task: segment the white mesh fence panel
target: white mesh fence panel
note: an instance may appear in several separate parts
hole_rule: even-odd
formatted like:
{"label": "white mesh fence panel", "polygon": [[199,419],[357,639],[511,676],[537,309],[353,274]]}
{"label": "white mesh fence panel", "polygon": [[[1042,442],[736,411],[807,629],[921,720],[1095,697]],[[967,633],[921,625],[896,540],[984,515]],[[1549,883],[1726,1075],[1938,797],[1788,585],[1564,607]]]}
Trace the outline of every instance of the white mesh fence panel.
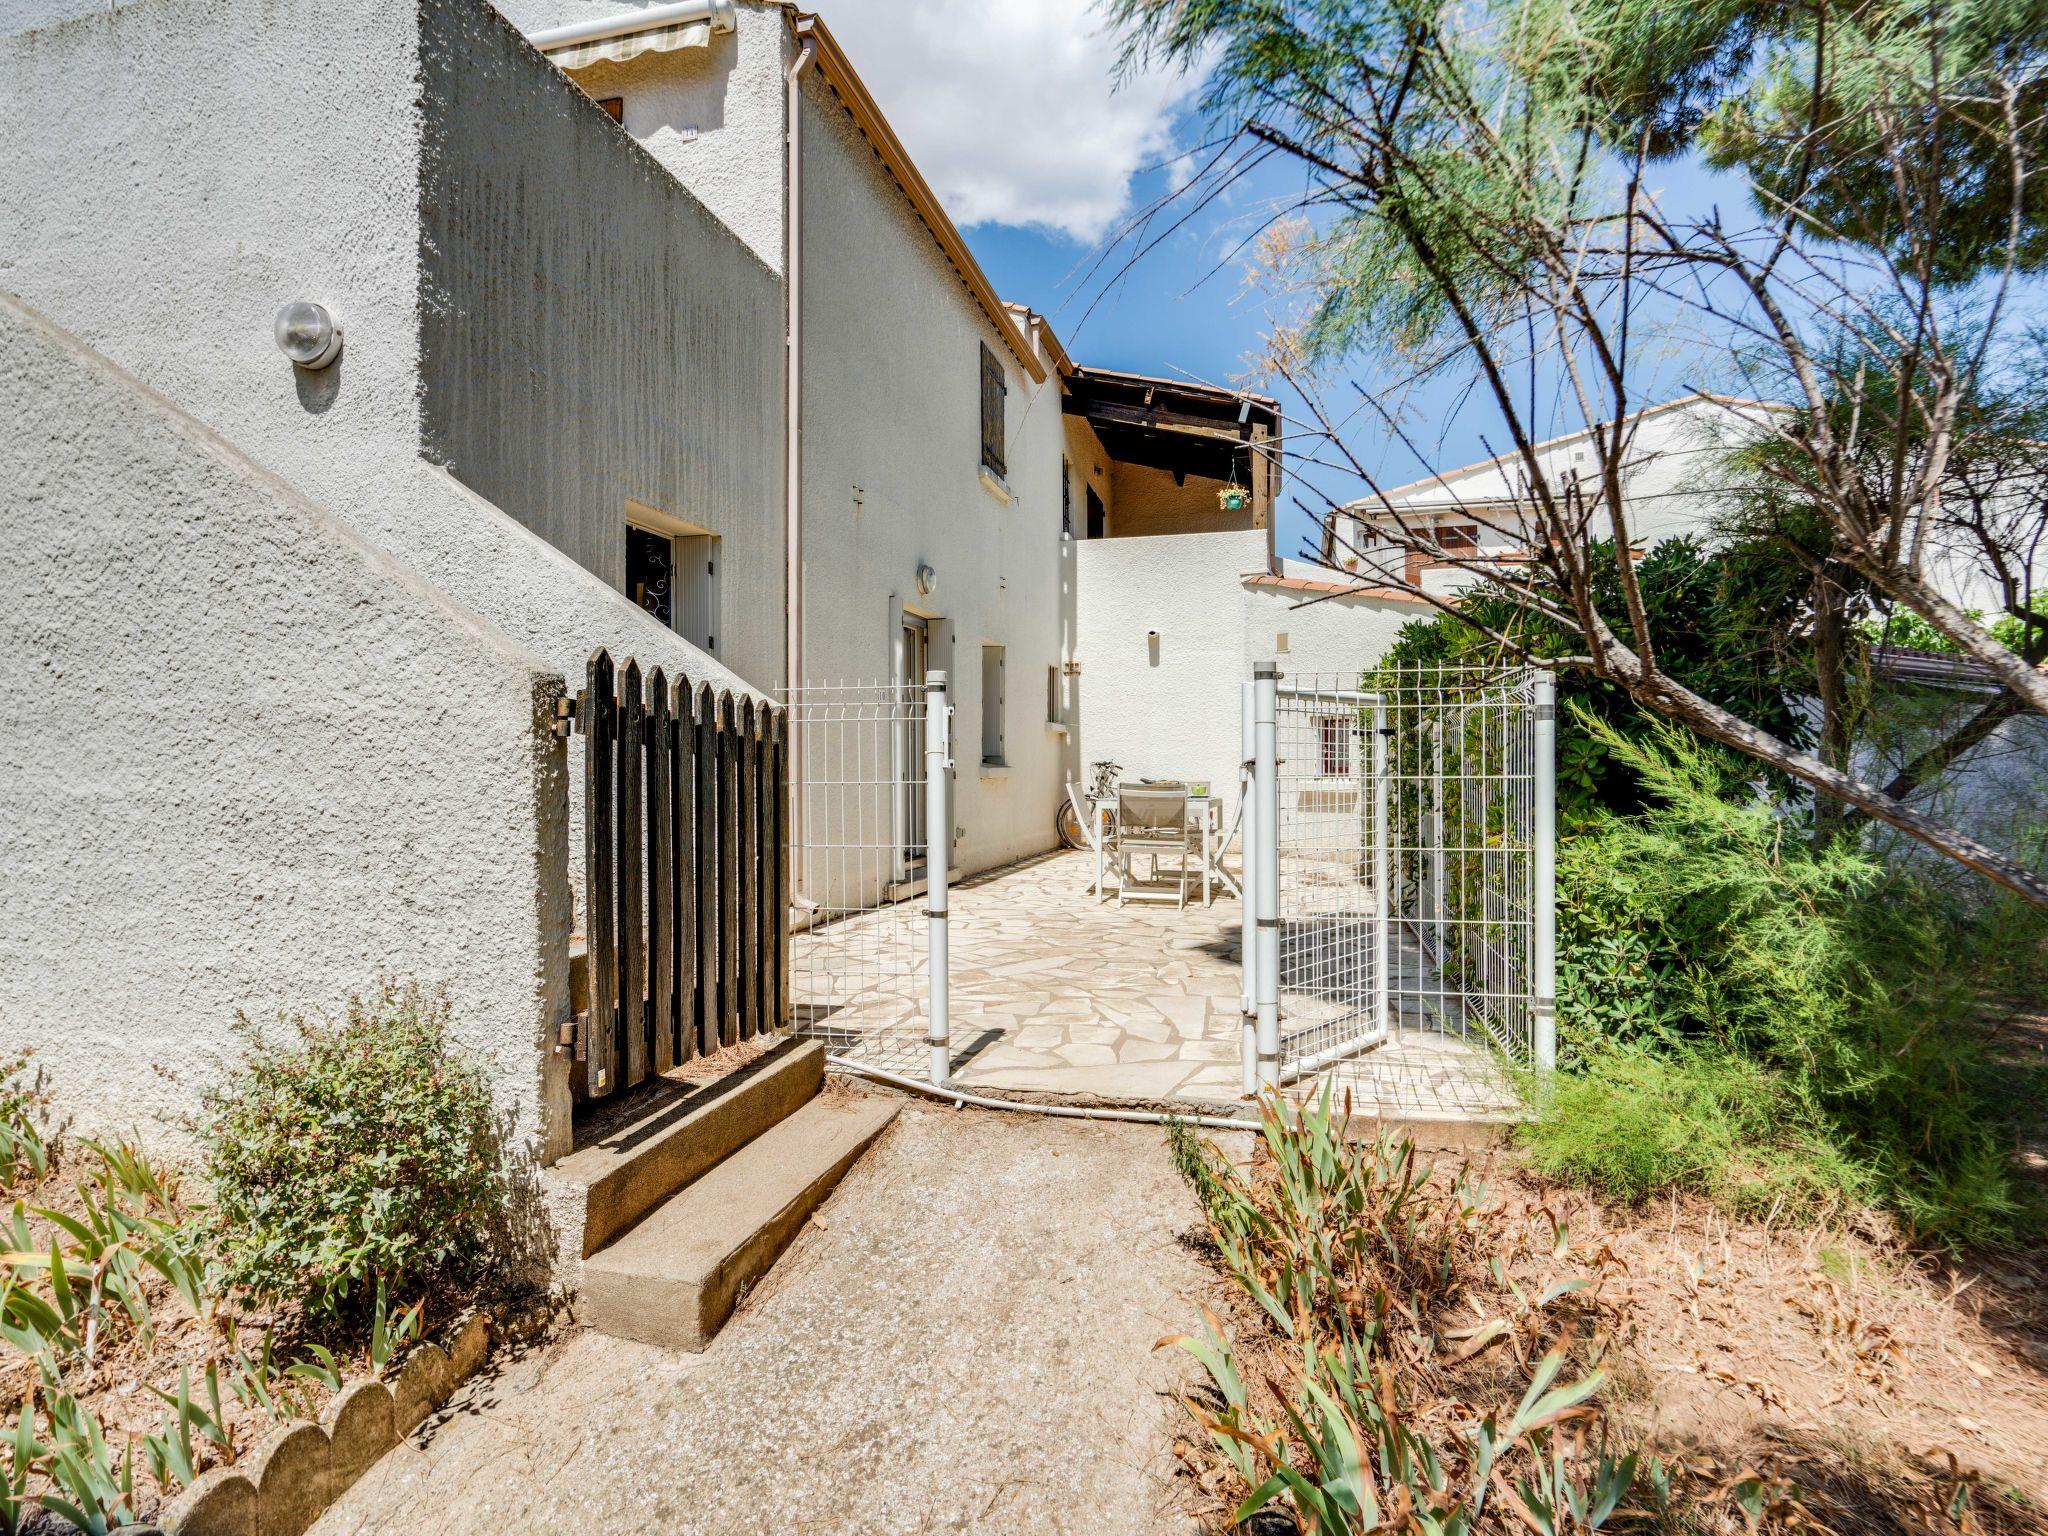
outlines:
{"label": "white mesh fence panel", "polygon": [[1535,1023],[1536,672],[1529,670],[1392,665],[1341,677],[1286,676],[1276,704],[1279,788],[1281,1080],[1329,1077],[1381,1109],[1460,1112],[1503,1108],[1502,1061],[1530,1063]]}
{"label": "white mesh fence panel", "polygon": [[920,684],[815,684],[788,697],[792,824],[791,1000],[794,1032],[824,1039],[829,1050],[887,1070],[921,1075],[925,1064],[928,997],[927,929],[922,880],[927,844],[924,785],[925,693]]}

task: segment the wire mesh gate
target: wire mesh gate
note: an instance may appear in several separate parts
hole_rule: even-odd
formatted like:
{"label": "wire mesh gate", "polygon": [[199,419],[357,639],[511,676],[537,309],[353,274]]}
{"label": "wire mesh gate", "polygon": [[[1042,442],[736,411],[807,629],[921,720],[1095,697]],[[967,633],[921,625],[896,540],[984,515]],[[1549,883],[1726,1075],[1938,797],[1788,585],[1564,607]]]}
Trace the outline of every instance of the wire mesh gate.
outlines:
{"label": "wire mesh gate", "polygon": [[1254,1020],[1246,1082],[1277,1085],[1327,1073],[1384,1108],[1462,1110],[1506,1107],[1491,1059],[1546,1068],[1554,1061],[1554,679],[1537,670],[1381,667],[1343,678],[1282,677],[1269,665],[1246,690],[1253,758],[1251,848],[1254,940],[1246,989]]}
{"label": "wire mesh gate", "polygon": [[923,1076],[944,1030],[945,978],[943,919],[948,849],[950,766],[946,751],[950,718],[943,673],[922,681],[817,685],[793,691],[787,701],[792,818],[791,1017],[795,1032],[822,1038],[832,1053],[884,1071]]}

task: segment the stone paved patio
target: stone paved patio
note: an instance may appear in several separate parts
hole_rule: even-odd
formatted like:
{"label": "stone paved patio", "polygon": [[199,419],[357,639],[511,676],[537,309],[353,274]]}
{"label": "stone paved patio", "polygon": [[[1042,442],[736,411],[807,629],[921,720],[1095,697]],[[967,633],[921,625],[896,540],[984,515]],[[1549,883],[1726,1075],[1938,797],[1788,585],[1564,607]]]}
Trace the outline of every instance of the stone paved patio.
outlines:
{"label": "stone paved patio", "polygon": [[[1092,896],[1093,855],[1064,851],[978,876],[953,887],[951,903],[953,1075],[963,1086],[1104,1098],[1232,1103],[1240,1099],[1239,902],[1221,891],[1212,906],[1099,902]],[[1392,1040],[1333,1069],[1360,1112],[1439,1118],[1492,1118],[1513,1112],[1515,1100],[1488,1052],[1437,1032],[1411,1006]],[[896,970],[873,997],[834,1006],[830,1026],[868,1039],[858,1053],[896,1070],[923,1075],[922,1022],[912,1003],[924,982],[903,957],[913,952],[905,905],[855,920],[892,936],[886,948],[870,932],[847,950],[894,954]],[[800,999],[806,940],[797,941]]]}

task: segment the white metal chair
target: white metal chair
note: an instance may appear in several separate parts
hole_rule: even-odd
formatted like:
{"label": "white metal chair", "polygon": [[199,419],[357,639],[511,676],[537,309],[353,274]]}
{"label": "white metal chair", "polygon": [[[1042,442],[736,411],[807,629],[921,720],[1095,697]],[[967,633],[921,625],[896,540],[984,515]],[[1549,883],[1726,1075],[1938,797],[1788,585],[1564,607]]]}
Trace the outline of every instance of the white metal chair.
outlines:
{"label": "white metal chair", "polygon": [[[1158,884],[1162,861],[1171,856],[1178,871],[1171,896],[1178,909],[1185,909],[1190,872],[1189,862],[1188,793],[1186,786],[1125,786],[1119,787],[1115,839],[1115,866],[1119,884],[1117,905],[1124,906],[1126,899],[1165,900],[1168,892]],[[1134,855],[1150,855],[1153,881],[1150,887],[1139,883],[1131,866]]]}
{"label": "white metal chair", "polygon": [[1069,781],[1066,788],[1069,805],[1095,858],[1094,894],[1099,902],[1104,892],[1109,839],[1107,827],[1103,824],[1103,808],[1090,800],[1077,782]]}

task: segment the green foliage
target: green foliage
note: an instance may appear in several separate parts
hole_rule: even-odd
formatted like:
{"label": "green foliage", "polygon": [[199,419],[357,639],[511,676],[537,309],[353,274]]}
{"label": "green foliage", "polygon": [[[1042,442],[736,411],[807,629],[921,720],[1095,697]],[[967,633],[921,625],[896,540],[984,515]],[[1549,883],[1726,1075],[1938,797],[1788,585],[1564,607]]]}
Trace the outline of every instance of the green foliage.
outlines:
{"label": "green foliage", "polygon": [[[82,1140],[68,1166],[72,1196],[65,1208],[35,1208],[16,1200],[0,1230],[0,1338],[34,1366],[36,1377],[11,1427],[0,1425],[0,1536],[12,1536],[38,1507],[88,1531],[107,1531],[141,1516],[132,1463],[139,1446],[158,1491],[169,1494],[215,1461],[233,1463],[235,1430],[223,1402],[223,1384],[235,1400],[275,1422],[311,1413],[318,1390],[339,1390],[343,1368],[329,1349],[310,1345],[317,1363],[282,1364],[274,1328],[253,1349],[243,1348],[233,1320],[224,1324],[225,1362],[208,1360],[196,1385],[190,1367],[181,1367],[175,1390],[143,1382],[166,1408],[156,1430],[112,1446],[91,1411],[73,1395],[78,1369],[89,1383],[94,1365],[125,1335],[146,1350],[157,1328],[150,1283],[161,1280],[200,1321],[215,1321],[234,1301],[221,1267],[206,1258],[207,1214],[187,1203],[175,1171],[155,1162],[131,1142]],[[389,1307],[381,1278],[367,1340],[371,1371],[380,1377],[420,1335],[422,1306]]]}
{"label": "green foliage", "polygon": [[224,1462],[233,1463],[234,1447],[223,1409],[217,1365],[209,1363],[204,1370],[205,1401],[193,1398],[190,1367],[181,1367],[176,1394],[153,1387],[149,1390],[169,1408],[156,1433],[144,1437],[144,1451],[159,1487],[168,1491],[190,1484],[198,1473],[207,1444],[216,1449]]}
{"label": "green foliage", "polygon": [[[1659,640],[1658,663],[1674,681],[1796,746],[1805,745],[1811,733],[1799,700],[1808,677],[1800,649],[1787,640],[1802,618],[1803,594],[1793,569],[1750,548],[1712,549],[1694,537],[1676,537],[1658,543],[1637,566],[1640,589],[1652,630]],[[1528,612],[1512,594],[1482,582],[1461,601],[1473,623],[1447,613],[1407,623],[1380,664],[1389,672],[1415,665],[1484,665],[1496,659],[1497,646],[1487,631],[1511,635],[1536,658],[1562,657],[1583,651],[1583,642]],[[1575,726],[1576,714],[1560,715],[1557,768],[1560,815],[1567,827],[1602,810],[1631,811],[1644,803],[1640,777],[1609,748],[1603,735]],[[1557,673],[1558,696],[1631,740],[1642,739],[1655,720],[1618,689],[1584,672],[1567,668]],[[1626,629],[1625,604],[1612,560],[1594,561],[1596,606],[1610,624]]]}
{"label": "green foliage", "polygon": [[[1870,643],[1949,653],[1960,650],[1956,643],[1910,610],[1894,609],[1880,617],[1873,617],[1862,626],[1861,635]],[[1990,634],[2000,644],[2015,651],[2025,651],[2031,632],[2039,632],[2040,624],[2030,624],[2017,613],[2007,613],[1993,619],[1987,627]],[[2042,621],[2048,621],[2048,590],[2034,595],[2028,610]],[[1969,607],[1964,613],[1973,622],[1981,623],[1984,617],[1982,610]]]}
{"label": "green foliage", "polygon": [[400,1290],[414,1290],[437,1276],[473,1276],[483,1267],[504,1200],[505,1169],[486,1076],[449,1038],[447,1000],[412,986],[385,985],[373,998],[353,998],[341,1023],[291,1018],[281,1034],[268,1034],[242,1020],[246,1054],[228,1081],[206,1094],[200,1132],[216,1204],[213,1215],[214,1245],[229,1282],[266,1299],[300,1302],[317,1318],[367,1305],[379,1282]]}
{"label": "green foliage", "polygon": [[1797,1210],[1814,1211],[1837,1206],[1861,1187],[1854,1168],[1837,1160],[1825,1143],[1799,1135],[1798,1105],[1775,1074],[1731,1053],[1701,1050],[1672,1055],[1594,1049],[1549,1089],[1541,1118],[1525,1129],[1524,1140],[1534,1165],[1547,1174],[1598,1188],[1632,1202],[1673,1188],[1709,1193],[1737,1210],[1760,1214],[1786,1196]]}
{"label": "green foliage", "polygon": [[49,1172],[49,1153],[37,1119],[45,1100],[31,1072],[31,1052],[24,1048],[11,1058],[0,1059],[0,1189],[10,1189],[19,1184],[39,1182]]}
{"label": "green foliage", "polygon": [[1804,1206],[1851,1199],[1883,1203],[1928,1237],[1955,1245],[2006,1241],[2025,1214],[2008,1160],[2010,1105],[2027,1097],[1989,1056],[1977,1027],[1981,969],[1968,962],[1955,917],[1918,884],[1840,840],[1818,848],[1788,832],[1769,804],[1730,779],[1723,761],[1677,729],[1660,725],[1634,740],[1582,711],[1579,724],[1642,779],[1652,798],[1635,817],[1604,816],[1559,850],[1560,1030],[1573,1074],[1550,1090],[1528,1142],[1539,1164],[1634,1199],[1668,1186],[1694,1189],[1748,1204],[1787,1197]]}
{"label": "green foliage", "polygon": [[29,1489],[30,1480],[47,1456],[47,1449],[38,1438],[35,1404],[36,1389],[32,1384],[26,1391],[14,1425],[0,1441],[0,1536],[16,1536],[22,1529],[31,1505]]}
{"label": "green foliage", "polygon": [[54,1488],[39,1497],[44,1508],[64,1518],[88,1536],[107,1536],[112,1530],[137,1521],[132,1444],[116,1458],[97,1419],[69,1394],[51,1393],[46,1405],[49,1439],[42,1469]]}

